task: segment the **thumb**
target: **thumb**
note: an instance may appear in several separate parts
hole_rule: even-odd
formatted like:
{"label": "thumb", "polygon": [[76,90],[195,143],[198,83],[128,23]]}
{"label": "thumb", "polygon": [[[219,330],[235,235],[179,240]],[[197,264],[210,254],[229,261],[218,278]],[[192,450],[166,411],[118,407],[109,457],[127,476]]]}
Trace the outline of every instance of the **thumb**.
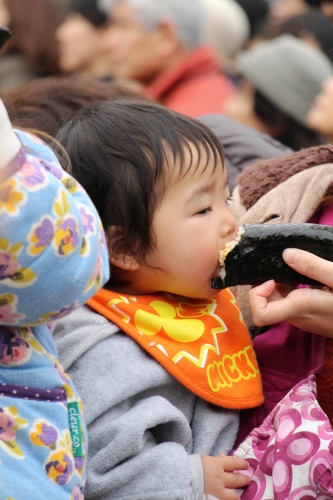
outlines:
{"label": "thumb", "polygon": [[333,263],[325,260],[313,254],[299,249],[290,248],[283,251],[283,260],[292,268],[301,274],[318,281],[330,287],[333,287]]}

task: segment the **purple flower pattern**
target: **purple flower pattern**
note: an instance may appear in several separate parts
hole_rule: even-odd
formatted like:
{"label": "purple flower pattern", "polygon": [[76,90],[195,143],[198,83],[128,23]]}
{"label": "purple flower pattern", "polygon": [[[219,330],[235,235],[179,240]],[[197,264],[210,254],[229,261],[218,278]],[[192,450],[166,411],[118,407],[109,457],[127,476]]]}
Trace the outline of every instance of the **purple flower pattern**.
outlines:
{"label": "purple flower pattern", "polygon": [[89,232],[92,233],[94,232],[94,217],[89,213],[88,212],[84,206],[80,207],[80,213],[82,218],[83,226],[83,232],[86,236]]}
{"label": "purple flower pattern", "polygon": [[51,424],[47,422],[43,421],[36,421],[33,429],[30,433],[30,439],[32,443],[36,446],[40,446],[47,447],[53,450],[56,449],[57,445],[58,437],[59,437],[57,429]]}
{"label": "purple flower pattern", "polygon": [[61,485],[67,484],[71,478],[74,470],[73,463],[70,457],[66,451],[58,451],[51,456],[49,462],[45,465],[45,469],[48,477],[58,484]]}
{"label": "purple flower pattern", "polygon": [[36,229],[35,234],[38,241],[36,244],[36,247],[46,247],[51,241],[53,237],[54,233],[53,225],[51,221],[49,219],[45,219],[40,226]]}
{"label": "purple flower pattern", "polygon": [[54,321],[63,317],[67,315],[79,306],[77,302],[75,302],[66,307],[62,308],[61,310],[56,313],[51,314],[53,315],[48,315],[48,319],[49,319],[52,321]]}
{"label": "purple flower pattern", "polygon": [[44,443],[45,446],[50,446],[55,444],[57,440],[58,436],[58,433],[56,429],[51,425],[44,423],[41,427],[41,432],[38,436],[40,440]]}
{"label": "purple flower pattern", "polygon": [[59,255],[65,256],[72,252],[77,247],[79,240],[78,225],[76,219],[72,217],[68,217],[60,222],[58,225],[58,229],[56,235],[56,243],[58,250]]}
{"label": "purple flower pattern", "polygon": [[62,169],[54,163],[50,162],[46,160],[39,160],[40,165],[47,171],[49,172],[55,177],[60,180],[63,176],[64,173]]}
{"label": "purple flower pattern", "polygon": [[27,362],[30,358],[31,354],[31,350],[27,342],[22,338],[18,334],[18,330],[0,324],[0,366],[16,366],[21,365]]}
{"label": "purple flower pattern", "polygon": [[37,187],[42,187],[44,184],[46,179],[45,174],[43,170],[40,165],[39,159],[30,158],[29,161],[24,164],[20,172],[22,184],[28,189],[33,189]]}

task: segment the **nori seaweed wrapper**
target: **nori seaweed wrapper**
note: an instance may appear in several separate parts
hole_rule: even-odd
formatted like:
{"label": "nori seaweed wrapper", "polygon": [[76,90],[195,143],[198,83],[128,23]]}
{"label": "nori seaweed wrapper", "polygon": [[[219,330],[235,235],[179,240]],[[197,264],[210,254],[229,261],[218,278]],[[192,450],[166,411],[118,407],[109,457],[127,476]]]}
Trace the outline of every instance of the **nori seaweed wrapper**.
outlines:
{"label": "nori seaweed wrapper", "polygon": [[253,225],[243,225],[244,232],[241,236],[240,242],[229,252],[225,259],[224,264],[226,274],[224,279],[218,278],[212,278],[212,288],[220,289],[232,286],[258,284],[273,279],[276,283],[293,284],[318,285],[322,284],[293,270],[283,261],[282,254],[286,248],[296,248],[310,252],[329,261],[333,261],[333,227],[314,224],[305,223],[299,224]]}

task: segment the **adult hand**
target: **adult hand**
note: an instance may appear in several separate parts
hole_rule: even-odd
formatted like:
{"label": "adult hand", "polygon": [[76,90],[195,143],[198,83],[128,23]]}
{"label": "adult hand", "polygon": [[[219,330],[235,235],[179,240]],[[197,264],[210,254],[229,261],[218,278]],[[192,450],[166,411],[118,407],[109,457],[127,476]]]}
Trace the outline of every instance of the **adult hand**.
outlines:
{"label": "adult hand", "polygon": [[286,263],[295,270],[326,285],[326,288],[297,288],[285,285],[278,285],[272,280],[251,289],[249,296],[249,301],[254,323],[258,326],[266,326],[287,320],[295,326],[303,330],[333,338],[333,292],[333,263],[322,259],[308,252],[296,249],[288,249],[283,252],[283,257]]}

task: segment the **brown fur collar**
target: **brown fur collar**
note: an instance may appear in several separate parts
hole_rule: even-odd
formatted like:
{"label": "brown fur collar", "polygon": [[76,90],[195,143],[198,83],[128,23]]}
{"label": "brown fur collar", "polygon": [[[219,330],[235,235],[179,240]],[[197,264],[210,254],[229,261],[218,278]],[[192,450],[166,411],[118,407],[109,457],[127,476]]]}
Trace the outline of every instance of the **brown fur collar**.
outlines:
{"label": "brown fur collar", "polygon": [[262,160],[256,162],[252,165],[243,170],[237,180],[238,181],[240,198],[247,210],[251,207],[264,195],[279,184],[298,172],[319,165],[329,163],[333,163],[333,145],[323,145],[305,149],[275,158]]}

